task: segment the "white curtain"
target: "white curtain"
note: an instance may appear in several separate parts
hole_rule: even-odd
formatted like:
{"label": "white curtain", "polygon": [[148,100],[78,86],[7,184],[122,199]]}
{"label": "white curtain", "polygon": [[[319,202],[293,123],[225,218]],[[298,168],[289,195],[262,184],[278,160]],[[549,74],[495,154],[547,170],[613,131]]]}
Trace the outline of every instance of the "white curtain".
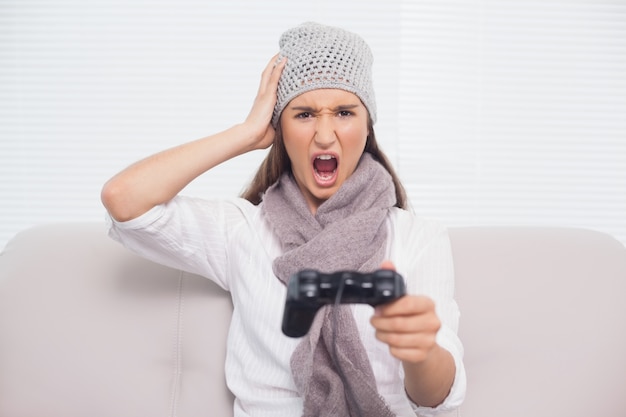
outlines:
{"label": "white curtain", "polygon": [[[278,36],[286,29],[307,20],[342,26],[361,34],[370,43],[375,55],[375,86],[379,111],[376,136],[398,169],[416,212],[451,225],[500,224],[574,226],[606,231],[626,243],[626,1],[447,1],[391,0],[382,3],[352,0],[310,2],[238,0],[226,2],[175,0],[0,0],[0,249],[17,231],[37,224],[66,221],[102,221],[104,213],[99,200],[100,188],[106,179],[130,163],[159,150],[218,131],[244,119],[251,105],[262,69],[277,49]],[[210,198],[236,196],[250,178],[265,152],[257,152],[233,160],[194,181],[184,192]]]}

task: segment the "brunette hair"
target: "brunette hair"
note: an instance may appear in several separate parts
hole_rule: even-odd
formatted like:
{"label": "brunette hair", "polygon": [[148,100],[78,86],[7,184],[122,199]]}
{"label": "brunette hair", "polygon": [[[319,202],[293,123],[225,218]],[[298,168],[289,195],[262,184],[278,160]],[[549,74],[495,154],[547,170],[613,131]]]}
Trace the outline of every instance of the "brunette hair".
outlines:
{"label": "brunette hair", "polygon": [[[287,172],[291,173],[291,162],[287,153],[284,145],[280,123],[277,123],[274,142],[268,154],[261,164],[252,181],[240,196],[253,204],[257,205],[262,201],[264,192],[280,178],[283,173]],[[395,206],[403,209],[407,209],[407,198],[405,189],[386,156],[379,147],[376,140],[372,122],[369,118],[368,125],[368,129],[369,133],[364,150],[369,153],[388,171],[392,178],[395,190],[396,198]]]}

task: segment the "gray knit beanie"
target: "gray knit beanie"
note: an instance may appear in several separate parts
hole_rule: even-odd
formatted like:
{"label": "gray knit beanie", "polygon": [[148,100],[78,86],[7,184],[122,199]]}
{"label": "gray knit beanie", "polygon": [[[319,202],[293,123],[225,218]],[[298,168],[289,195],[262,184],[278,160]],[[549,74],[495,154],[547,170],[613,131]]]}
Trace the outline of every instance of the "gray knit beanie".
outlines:
{"label": "gray knit beanie", "polygon": [[281,113],[289,102],[300,94],[316,89],[335,88],[346,90],[358,96],[366,107],[374,124],[376,120],[376,106],[372,80],[372,69],[373,57],[369,47],[362,38],[355,34],[336,27],[327,26],[311,22],[307,22],[283,33],[279,41],[280,57],[287,57],[287,63],[283,71],[278,85],[277,100],[272,119],[273,127],[277,126]]}

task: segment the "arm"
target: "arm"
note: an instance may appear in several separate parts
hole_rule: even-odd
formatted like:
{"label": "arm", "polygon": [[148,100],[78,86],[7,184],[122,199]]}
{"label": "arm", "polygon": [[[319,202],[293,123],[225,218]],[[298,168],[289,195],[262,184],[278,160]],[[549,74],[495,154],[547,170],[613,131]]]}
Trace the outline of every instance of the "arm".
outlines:
{"label": "arm", "polygon": [[[388,304],[377,307],[376,314],[372,317],[371,322],[375,329],[377,338],[388,345],[392,355],[402,361],[405,372],[405,386],[407,393],[413,402],[423,407],[435,407],[442,403],[449,393],[454,381],[456,368],[452,355],[436,343],[436,335],[442,325],[435,311],[435,304],[430,298],[423,296],[408,295]],[[382,267],[393,269],[393,265],[387,261]]]}
{"label": "arm", "polygon": [[116,175],[105,184],[101,194],[102,202],[112,217],[118,221],[126,221],[137,217],[159,204],[169,201],[194,179],[217,165],[234,157],[255,149],[265,149],[272,144],[275,132],[270,123],[276,99],[276,90],[286,59],[275,65],[276,55],[268,64],[263,72],[259,89],[251,111],[244,122],[219,133],[163,151],[133,164]]}

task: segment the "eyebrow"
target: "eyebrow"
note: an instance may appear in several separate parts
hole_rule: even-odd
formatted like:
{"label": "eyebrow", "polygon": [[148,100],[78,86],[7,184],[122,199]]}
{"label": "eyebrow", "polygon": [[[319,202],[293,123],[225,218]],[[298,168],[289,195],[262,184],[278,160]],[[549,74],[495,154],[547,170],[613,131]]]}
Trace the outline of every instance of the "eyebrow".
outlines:
{"label": "eyebrow", "polygon": [[[356,108],[360,106],[359,104],[348,104],[346,105],[340,105],[334,108],[333,111],[341,111],[350,110]],[[298,111],[302,111],[311,112],[313,113],[317,111],[313,108],[308,106],[293,106],[289,108],[292,110]]]}

